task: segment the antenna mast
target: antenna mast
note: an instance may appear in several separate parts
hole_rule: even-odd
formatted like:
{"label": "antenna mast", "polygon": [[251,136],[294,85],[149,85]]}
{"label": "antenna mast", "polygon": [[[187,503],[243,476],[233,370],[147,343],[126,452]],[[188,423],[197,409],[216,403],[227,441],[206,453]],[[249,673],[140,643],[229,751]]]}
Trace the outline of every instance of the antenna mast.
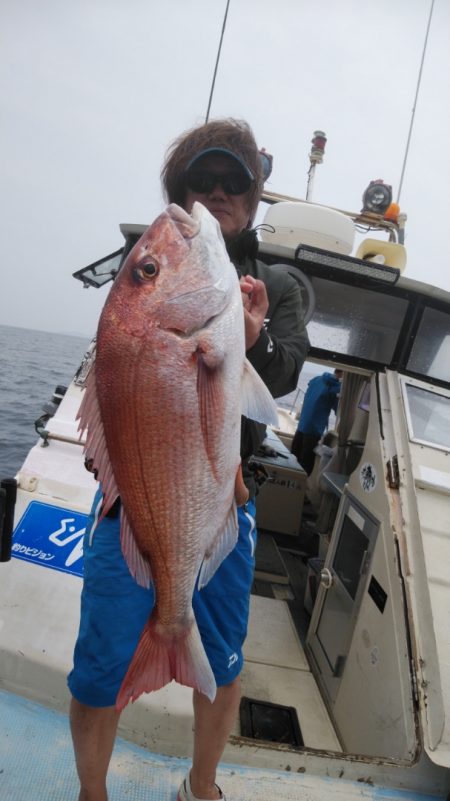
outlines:
{"label": "antenna mast", "polygon": [[311,201],[314,179],[316,166],[323,162],[324,151],[327,140],[325,133],[322,131],[316,131],[313,133],[312,146],[309,156],[310,162],[310,167],[308,173],[308,178],[306,196],[306,200],[307,202]]}
{"label": "antenna mast", "polygon": [[434,0],[431,0],[431,4],[427,28],[424,43],[416,90],[412,112],[411,120],[409,130],[400,180],[398,193],[396,202],[399,204],[402,187],[411,138],[415,115],[417,101],[418,97],[422,74],[428,39],[434,5]]}
{"label": "antenna mast", "polygon": [[227,0],[223,22],[219,45],[217,54],[216,61],[212,82],[209,99],[205,120],[205,123],[207,123],[209,119],[210,110],[214,91],[216,76],[221,53],[222,44],[226,25],[230,1],[231,0]]}

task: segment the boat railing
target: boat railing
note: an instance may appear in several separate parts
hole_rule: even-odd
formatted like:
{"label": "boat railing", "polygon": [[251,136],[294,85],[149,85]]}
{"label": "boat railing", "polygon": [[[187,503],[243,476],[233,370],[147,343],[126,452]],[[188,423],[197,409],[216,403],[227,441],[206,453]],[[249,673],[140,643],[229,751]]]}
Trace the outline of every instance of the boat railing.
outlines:
{"label": "boat railing", "polygon": [[[397,222],[385,219],[382,214],[367,211],[353,212],[322,204],[314,203],[314,206],[331,209],[351,218],[357,226],[365,226],[369,229],[375,228],[380,230],[384,230],[388,233],[390,241],[402,243],[404,238],[404,229],[406,221],[406,214],[399,214]],[[271,205],[281,202],[292,202],[304,204],[310,206],[311,202],[291,196],[273,192],[264,191],[261,198],[262,201]]]}

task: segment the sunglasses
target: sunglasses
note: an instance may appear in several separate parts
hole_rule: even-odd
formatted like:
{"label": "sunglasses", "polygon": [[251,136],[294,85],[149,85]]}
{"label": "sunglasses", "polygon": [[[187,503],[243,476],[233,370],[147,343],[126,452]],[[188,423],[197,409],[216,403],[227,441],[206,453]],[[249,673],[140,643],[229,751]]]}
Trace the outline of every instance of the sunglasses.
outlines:
{"label": "sunglasses", "polygon": [[250,188],[253,182],[249,175],[242,171],[217,174],[208,170],[189,170],[186,174],[186,185],[188,189],[196,193],[203,194],[210,194],[219,183],[225,193],[231,195],[238,195],[245,194]]}

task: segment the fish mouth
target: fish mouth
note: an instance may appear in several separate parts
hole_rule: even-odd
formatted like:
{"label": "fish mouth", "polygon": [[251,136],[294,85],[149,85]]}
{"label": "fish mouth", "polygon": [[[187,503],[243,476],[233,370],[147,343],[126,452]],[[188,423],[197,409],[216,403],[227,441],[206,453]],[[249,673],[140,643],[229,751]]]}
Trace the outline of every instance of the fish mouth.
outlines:
{"label": "fish mouth", "polygon": [[[170,292],[161,303],[159,317],[159,327],[182,336],[188,336],[210,325],[212,320],[222,313],[229,303],[231,285],[229,273],[221,271],[215,263],[215,258],[221,259],[220,240],[216,241],[215,234],[221,232],[217,222],[199,202],[194,202],[191,215],[174,203],[167,207],[167,213],[181,234],[186,239],[191,239],[199,233],[204,223],[206,228],[205,237],[208,246],[213,248],[212,263],[206,266],[199,266],[194,275],[191,286],[181,285],[177,287],[172,287]],[[205,255],[200,247],[200,261]]]}
{"label": "fish mouth", "polygon": [[196,214],[191,215],[182,208],[176,204],[172,203],[167,207],[166,212],[178,229],[184,239],[192,239],[200,233],[201,224],[200,215]]}

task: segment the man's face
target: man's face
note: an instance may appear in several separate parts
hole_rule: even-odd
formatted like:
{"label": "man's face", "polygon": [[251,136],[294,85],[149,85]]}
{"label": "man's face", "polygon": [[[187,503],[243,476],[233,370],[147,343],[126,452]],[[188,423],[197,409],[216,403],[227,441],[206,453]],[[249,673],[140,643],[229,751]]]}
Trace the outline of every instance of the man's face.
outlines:
{"label": "man's face", "polygon": [[[185,200],[185,209],[190,213],[195,200],[201,202],[218,221],[225,240],[232,239],[246,228],[250,215],[249,200],[248,193],[235,195],[227,193],[218,181],[209,192],[200,192],[187,189]],[[205,156],[195,164],[195,169],[211,173],[218,176],[223,176],[242,172],[237,161],[231,157],[225,155],[212,153]]]}

